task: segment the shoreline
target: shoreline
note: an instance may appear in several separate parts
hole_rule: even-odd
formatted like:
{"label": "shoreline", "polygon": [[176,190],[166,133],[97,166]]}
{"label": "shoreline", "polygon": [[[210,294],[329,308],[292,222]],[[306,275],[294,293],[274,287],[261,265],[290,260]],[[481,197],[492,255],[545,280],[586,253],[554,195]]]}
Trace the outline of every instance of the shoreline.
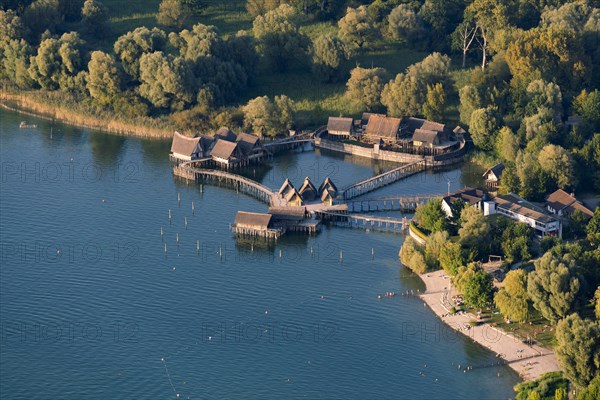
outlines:
{"label": "shoreline", "polygon": [[[25,97],[27,104],[17,95],[4,92],[0,94],[0,108],[13,112],[49,121],[56,121],[62,124],[83,128],[97,130],[109,134],[124,136],[152,139],[166,139],[171,137],[173,133],[159,128],[153,128],[133,123],[116,120],[109,120],[94,116],[90,116],[73,111],[67,110]],[[53,116],[48,111],[49,108],[53,110]]]}
{"label": "shoreline", "polygon": [[435,314],[443,322],[450,328],[468,337],[479,344],[498,355],[507,365],[518,373],[524,381],[533,380],[548,372],[560,371],[560,365],[553,351],[537,345],[528,345],[510,334],[487,323],[483,323],[476,326],[470,326],[469,322],[478,318],[470,313],[450,314],[443,300],[451,297],[456,293],[450,283],[450,278],[442,269],[434,272],[426,273],[419,275],[426,287],[426,291],[419,296]]}

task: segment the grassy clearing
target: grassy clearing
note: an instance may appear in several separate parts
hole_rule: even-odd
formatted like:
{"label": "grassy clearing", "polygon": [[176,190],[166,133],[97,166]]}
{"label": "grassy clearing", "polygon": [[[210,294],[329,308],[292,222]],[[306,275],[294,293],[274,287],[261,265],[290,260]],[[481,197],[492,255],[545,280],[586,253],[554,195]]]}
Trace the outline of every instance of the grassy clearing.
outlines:
{"label": "grassy clearing", "polygon": [[530,321],[526,323],[517,323],[513,322],[508,325],[501,314],[493,314],[489,316],[489,321],[499,328],[507,332],[511,332],[524,340],[528,338],[528,337],[534,339],[539,344],[545,347],[551,348],[556,344],[555,337],[555,327],[551,326],[547,320],[545,320],[537,310],[533,310],[530,317]]}

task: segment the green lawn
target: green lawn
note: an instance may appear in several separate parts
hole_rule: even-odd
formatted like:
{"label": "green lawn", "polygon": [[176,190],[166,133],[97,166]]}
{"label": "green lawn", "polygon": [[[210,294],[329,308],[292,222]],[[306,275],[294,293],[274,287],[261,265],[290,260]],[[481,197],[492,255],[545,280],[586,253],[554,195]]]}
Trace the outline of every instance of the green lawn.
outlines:
{"label": "green lawn", "polygon": [[548,321],[543,318],[536,310],[533,310],[530,318],[530,322],[524,323],[514,323],[507,324],[504,320],[501,314],[492,314],[490,317],[489,322],[493,323],[500,328],[508,332],[512,332],[517,336],[523,339],[529,337],[534,339],[539,344],[545,347],[551,348],[556,344],[555,339],[555,327],[550,325]]}

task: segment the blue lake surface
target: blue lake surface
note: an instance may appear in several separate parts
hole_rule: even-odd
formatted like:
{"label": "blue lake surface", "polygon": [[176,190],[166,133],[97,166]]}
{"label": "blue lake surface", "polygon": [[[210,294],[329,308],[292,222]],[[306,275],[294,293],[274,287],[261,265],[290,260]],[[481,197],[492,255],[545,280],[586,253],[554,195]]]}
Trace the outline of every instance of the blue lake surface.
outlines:
{"label": "blue lake surface", "polygon": [[[153,141],[113,136],[55,123],[50,137],[50,122],[0,111],[0,152],[2,167],[0,202],[0,240],[2,248],[0,274],[0,398],[5,399],[175,399],[252,398],[307,398],[510,399],[519,376],[507,367],[498,366],[495,355],[445,327],[416,296],[377,301],[378,293],[424,289],[421,280],[401,265],[397,255],[404,236],[329,227],[316,236],[291,235],[270,246],[234,238],[229,229],[238,210],[265,211],[267,206],[252,198],[221,187],[186,183],[173,177],[168,158],[170,141]],[[269,167],[247,169],[244,173],[276,189],[288,175],[297,187],[308,174],[318,186],[328,174],[339,188],[387,169],[390,165],[308,149],[275,158]],[[441,193],[467,185],[475,185],[482,171],[469,165],[441,171],[425,171],[370,195]],[[23,118],[39,126],[33,130],[17,128]],[[474,366],[467,374],[457,367]]]}

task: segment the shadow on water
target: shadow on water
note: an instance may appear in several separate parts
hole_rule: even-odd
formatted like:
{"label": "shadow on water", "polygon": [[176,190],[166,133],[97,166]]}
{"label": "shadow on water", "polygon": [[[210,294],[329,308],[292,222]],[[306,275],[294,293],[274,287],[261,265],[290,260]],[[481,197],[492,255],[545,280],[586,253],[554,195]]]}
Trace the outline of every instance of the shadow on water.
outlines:
{"label": "shadow on water", "polygon": [[169,161],[168,156],[170,149],[171,143],[171,139],[161,139],[159,140],[140,140],[141,145],[142,149],[142,154],[145,161],[149,161],[153,163],[158,163],[168,165]]}
{"label": "shadow on water", "polygon": [[99,132],[91,132],[89,135],[89,142],[92,154],[95,162],[101,165],[112,165],[117,163],[121,157],[125,143],[127,139],[123,136],[111,135]]}

